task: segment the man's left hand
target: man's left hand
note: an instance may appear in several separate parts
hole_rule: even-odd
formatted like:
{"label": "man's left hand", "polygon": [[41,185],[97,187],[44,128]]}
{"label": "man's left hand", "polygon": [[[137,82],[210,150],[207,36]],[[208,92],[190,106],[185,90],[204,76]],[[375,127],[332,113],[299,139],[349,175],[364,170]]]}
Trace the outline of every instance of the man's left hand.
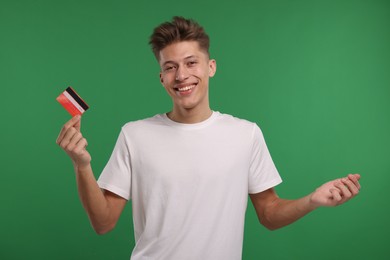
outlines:
{"label": "man's left hand", "polygon": [[359,192],[361,187],[359,182],[360,176],[359,174],[350,174],[346,177],[342,178],[331,181],[324,184],[318,188],[312,193],[310,197],[310,201],[315,207],[324,206],[328,207],[337,206],[342,204],[355,197]]}

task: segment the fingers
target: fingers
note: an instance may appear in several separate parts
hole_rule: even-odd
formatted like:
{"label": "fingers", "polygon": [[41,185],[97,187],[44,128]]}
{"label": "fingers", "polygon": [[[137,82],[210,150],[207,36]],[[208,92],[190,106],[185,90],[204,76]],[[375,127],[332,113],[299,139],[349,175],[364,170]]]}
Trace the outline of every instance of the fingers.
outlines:
{"label": "fingers", "polygon": [[360,174],[349,174],[349,177],[351,175],[355,177],[357,180],[360,180],[361,177]]}
{"label": "fingers", "polygon": [[356,187],[360,190],[361,187],[359,182],[360,178],[360,175],[358,174],[349,174],[348,176],[348,180],[349,179],[354,183]]}
{"label": "fingers", "polygon": [[80,131],[80,116],[75,116],[64,125],[56,141],[59,146],[68,153],[76,154],[76,155],[81,153],[81,152],[85,151],[86,146],[88,145],[87,141],[82,135]]}
{"label": "fingers", "polygon": [[339,204],[343,203],[347,201],[355,196],[359,193],[360,187],[358,180],[360,177],[360,175],[355,175],[351,174],[344,178],[335,181],[334,184],[334,188],[330,189],[330,191],[332,195],[334,200]]}
{"label": "fingers", "polygon": [[72,145],[72,152],[77,155],[79,155],[83,153],[85,151],[88,144],[86,139],[82,137],[81,138],[73,147]]}
{"label": "fingers", "polygon": [[360,189],[360,182],[359,184],[360,174],[350,174],[346,177],[342,178],[331,181],[324,184],[317,189],[312,197],[312,201],[317,204],[323,206],[335,206],[340,205],[354,197],[359,193]]}
{"label": "fingers", "polygon": [[[345,188],[354,196],[358,194],[360,189],[360,185],[358,181],[355,179],[354,179],[352,175],[347,178],[345,178],[341,179],[341,181],[344,185]],[[352,177],[353,179],[350,178]]]}
{"label": "fingers", "polygon": [[333,200],[337,201],[335,202],[339,202],[343,199],[342,198],[340,194],[340,190],[336,189],[330,189],[330,193],[332,194]]}
{"label": "fingers", "polygon": [[81,125],[81,115],[80,117],[79,115],[72,118],[66,123],[65,124],[62,128],[60,132],[58,137],[57,138],[56,143],[59,144],[61,143],[68,130],[73,127],[75,130],[80,131]]}
{"label": "fingers", "polygon": [[348,198],[352,197],[352,193],[349,189],[349,187],[343,182],[343,178],[342,180],[338,180],[335,184],[335,187],[339,189],[340,191],[340,196],[341,196],[345,199],[350,199]]}

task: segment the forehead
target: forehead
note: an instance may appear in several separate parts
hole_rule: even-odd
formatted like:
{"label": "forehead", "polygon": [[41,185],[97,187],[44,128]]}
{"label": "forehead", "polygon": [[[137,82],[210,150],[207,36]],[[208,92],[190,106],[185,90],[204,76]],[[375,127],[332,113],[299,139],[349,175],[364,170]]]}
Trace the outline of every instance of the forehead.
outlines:
{"label": "forehead", "polygon": [[198,42],[194,41],[183,41],[179,42],[173,43],[167,46],[160,51],[160,61],[159,63],[161,64],[172,61],[173,62],[178,62],[188,57],[196,57],[207,58],[207,56],[205,52],[201,50],[201,49]]}

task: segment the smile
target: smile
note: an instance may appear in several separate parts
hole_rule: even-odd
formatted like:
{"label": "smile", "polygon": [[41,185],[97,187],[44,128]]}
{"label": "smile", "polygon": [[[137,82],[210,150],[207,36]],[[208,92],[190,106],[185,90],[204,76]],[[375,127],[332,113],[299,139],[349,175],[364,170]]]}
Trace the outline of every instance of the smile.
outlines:
{"label": "smile", "polygon": [[187,86],[179,88],[176,89],[179,91],[187,91],[194,88],[196,85],[195,84],[193,85]]}
{"label": "smile", "polygon": [[193,85],[181,86],[183,87],[174,88],[176,92],[180,93],[181,94],[190,94],[192,91],[197,85],[198,84],[191,84]]}

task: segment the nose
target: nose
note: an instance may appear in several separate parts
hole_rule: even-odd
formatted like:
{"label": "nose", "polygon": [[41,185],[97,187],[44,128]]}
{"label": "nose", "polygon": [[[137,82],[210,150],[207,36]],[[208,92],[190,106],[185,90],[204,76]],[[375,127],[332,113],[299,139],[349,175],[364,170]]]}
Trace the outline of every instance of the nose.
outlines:
{"label": "nose", "polygon": [[179,66],[176,71],[175,80],[178,81],[182,81],[186,79],[187,77],[188,79],[188,72],[186,68],[182,66]]}

